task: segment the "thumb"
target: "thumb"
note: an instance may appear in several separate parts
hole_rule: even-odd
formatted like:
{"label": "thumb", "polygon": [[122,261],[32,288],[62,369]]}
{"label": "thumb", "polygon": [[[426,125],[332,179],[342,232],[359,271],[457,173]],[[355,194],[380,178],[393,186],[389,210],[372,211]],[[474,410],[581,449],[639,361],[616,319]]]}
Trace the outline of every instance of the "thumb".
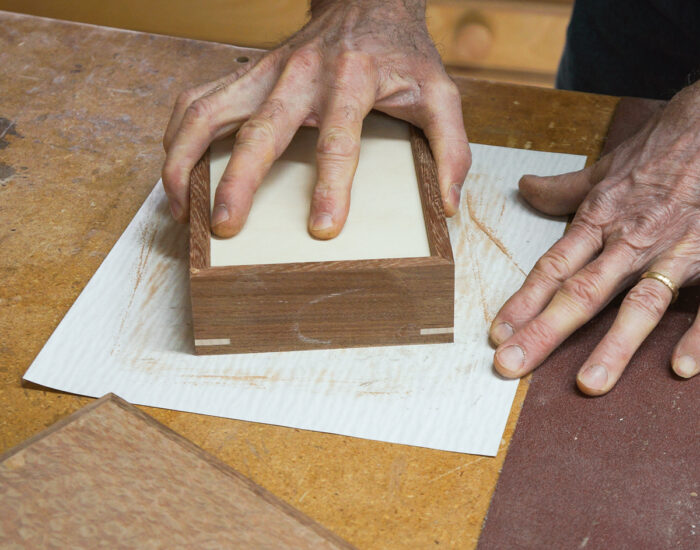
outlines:
{"label": "thumb", "polygon": [[613,155],[606,155],[597,163],[579,171],[553,176],[541,177],[533,175],[526,175],[521,178],[519,184],[519,189],[522,195],[529,204],[541,212],[551,215],[563,215],[574,213],[593,186],[602,180],[608,172],[613,159]]}
{"label": "thumb", "polygon": [[542,177],[531,175],[524,175],[519,182],[519,189],[521,194],[530,205],[543,213],[551,215],[562,215],[574,213],[591,188],[590,173],[585,170],[554,176]]}

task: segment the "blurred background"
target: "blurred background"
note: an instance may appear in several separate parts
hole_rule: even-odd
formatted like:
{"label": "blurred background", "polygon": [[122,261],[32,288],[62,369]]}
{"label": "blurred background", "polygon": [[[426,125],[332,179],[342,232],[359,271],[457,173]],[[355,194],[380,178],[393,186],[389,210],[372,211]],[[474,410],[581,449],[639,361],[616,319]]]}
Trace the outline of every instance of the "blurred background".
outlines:
{"label": "blurred background", "polygon": [[[427,17],[429,30],[447,66],[453,71],[469,76],[552,88],[559,59],[564,45],[566,29],[574,0],[428,0]],[[270,48],[302,26],[306,20],[308,0],[0,0],[0,10],[5,10],[114,27],[262,48]]]}

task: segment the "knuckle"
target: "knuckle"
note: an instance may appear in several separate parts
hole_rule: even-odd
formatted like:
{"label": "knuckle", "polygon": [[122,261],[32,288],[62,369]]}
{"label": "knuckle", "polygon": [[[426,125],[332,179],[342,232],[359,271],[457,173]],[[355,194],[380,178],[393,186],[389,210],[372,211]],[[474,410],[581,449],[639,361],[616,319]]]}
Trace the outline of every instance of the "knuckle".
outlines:
{"label": "knuckle", "polygon": [[534,273],[552,283],[560,284],[567,280],[571,272],[571,266],[569,260],[564,254],[557,250],[552,250],[540,258],[532,269]]}
{"label": "knuckle", "polygon": [[287,65],[292,72],[297,72],[303,74],[308,74],[316,71],[320,68],[322,61],[322,54],[318,47],[314,44],[307,44],[294,51],[290,56]]}
{"label": "knuckle", "polygon": [[343,192],[331,183],[320,181],[315,187],[313,192],[312,199],[313,209],[318,212],[334,212],[337,208],[337,204],[342,204],[343,198]]}
{"label": "knuckle", "polygon": [[282,99],[278,98],[269,98],[264,104],[260,112],[260,117],[269,119],[274,120],[285,114],[287,111],[287,107],[285,103]]}
{"label": "knuckle", "polygon": [[585,276],[574,277],[568,280],[562,285],[560,293],[565,300],[568,306],[574,311],[580,311],[584,312],[592,310],[596,310],[598,305],[604,301],[604,294],[596,277],[588,274]]}
{"label": "knuckle", "polygon": [[540,319],[535,318],[520,333],[521,341],[525,349],[540,349],[558,341],[558,335],[552,327]]}
{"label": "knuckle", "polygon": [[613,196],[605,191],[602,187],[596,187],[584,201],[577,214],[577,218],[594,225],[602,225],[615,218],[617,211],[617,202]]}
{"label": "knuckle", "polygon": [[161,175],[164,188],[168,195],[175,193],[179,189],[180,169],[177,165],[167,159],[163,166]]}
{"label": "knuckle", "polygon": [[274,126],[271,120],[266,118],[250,119],[242,125],[238,132],[236,139],[236,146],[240,147],[251,146],[257,146],[273,144],[274,142],[275,131]]}
{"label": "knuckle", "polygon": [[508,312],[511,317],[516,324],[519,324],[532,318],[543,309],[543,301],[539,292],[530,292],[531,286],[518,293],[517,297],[517,301]]}
{"label": "knuckle", "polygon": [[334,61],[335,65],[335,75],[337,83],[349,87],[359,80],[363,80],[363,77],[372,71],[372,59],[367,53],[350,50],[346,50],[339,54]]}
{"label": "knuckle", "polygon": [[670,290],[663,285],[652,281],[644,281],[645,284],[640,283],[630,290],[624,300],[625,305],[630,307],[644,315],[651,320],[657,320],[662,317],[666,310],[671,295]]}
{"label": "knuckle", "polygon": [[364,119],[362,110],[359,107],[357,103],[350,101],[344,104],[338,111],[340,115],[341,113],[343,119],[349,122],[354,123],[359,123]]}
{"label": "knuckle", "polygon": [[439,101],[459,101],[461,97],[457,86],[449,77],[440,75],[440,77],[430,82],[425,84],[425,95],[428,100]]}
{"label": "knuckle", "polygon": [[192,88],[187,90],[182,91],[178,96],[176,100],[176,106],[182,107],[186,107],[198,99],[199,95],[196,89]]}
{"label": "knuckle", "polygon": [[664,205],[658,204],[654,208],[645,210],[641,212],[636,213],[633,219],[628,219],[621,221],[615,229],[615,232],[623,242],[636,249],[645,249],[655,244],[658,240],[660,231],[665,231],[674,226],[678,216],[675,208],[671,205],[666,204]]}
{"label": "knuckle", "polygon": [[332,184],[325,182],[318,182],[314,189],[313,194],[313,202],[319,205],[326,206],[332,202],[333,202],[335,194],[334,188]]}
{"label": "knuckle", "polygon": [[211,102],[206,98],[200,98],[190,103],[185,112],[184,121],[191,123],[196,121],[209,120],[213,114],[213,107]]}
{"label": "knuckle", "polygon": [[586,244],[593,250],[599,250],[604,244],[602,230],[599,226],[588,223],[577,216],[572,222],[567,232],[568,233],[576,236],[577,239]]}
{"label": "knuckle", "polygon": [[449,98],[455,100],[459,100],[462,98],[457,85],[448,77],[443,81],[442,90],[444,95]]}
{"label": "knuckle", "polygon": [[341,127],[335,127],[327,130],[320,136],[317,145],[317,153],[322,156],[335,157],[342,159],[351,158],[359,153],[360,144],[359,139],[348,130]]}

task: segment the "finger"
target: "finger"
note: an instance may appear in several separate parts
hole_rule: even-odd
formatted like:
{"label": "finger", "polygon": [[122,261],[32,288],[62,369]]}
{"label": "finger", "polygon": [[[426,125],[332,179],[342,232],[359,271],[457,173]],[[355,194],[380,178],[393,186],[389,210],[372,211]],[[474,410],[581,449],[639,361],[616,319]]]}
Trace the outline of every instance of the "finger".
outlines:
{"label": "finger", "polygon": [[453,216],[459,209],[461,190],[471,163],[471,154],[464,125],[460,94],[455,84],[448,77],[431,86],[426,86],[424,106],[417,118],[418,125],[422,128],[430,145],[437,168],[439,185],[446,215]]}
{"label": "finger", "polygon": [[598,230],[580,222],[574,222],[565,235],[550,248],[537,262],[521,287],[502,307],[491,324],[490,337],[493,343],[498,346],[513,335],[522,325],[536,316],[542,311],[562,285],[598,254],[602,247],[602,235]]}
{"label": "finger", "polygon": [[631,252],[623,245],[605,248],[602,254],[561,285],[549,304],[540,314],[517,330],[512,337],[500,344],[496,351],[494,364],[498,372],[507,377],[520,377],[533,370],[557,347],[577,329],[588,321],[597,313],[623,288],[630,275]]}
{"label": "finger", "polygon": [[594,185],[600,182],[606,175],[613,155],[608,155],[597,163],[579,171],[559,175],[543,177],[532,175],[524,175],[519,182],[519,191],[529,204],[538,210],[546,214],[559,216],[574,213]]}
{"label": "finger", "polygon": [[349,53],[339,57],[334,83],[321,120],[317,145],[317,182],[314,189],[311,205],[308,228],[311,235],[320,239],[328,239],[337,236],[342,229],[348,214],[350,202],[350,190],[359,159],[362,122],[374,104],[376,91],[376,79],[375,70],[371,59],[363,54]]}
{"label": "finger", "polygon": [[169,149],[175,134],[181,123],[185,112],[192,103],[216,88],[220,84],[217,82],[212,83],[207,83],[184,91],[179,94],[177,98],[163,138],[163,145],[166,153]]}
{"label": "finger", "polygon": [[686,378],[690,378],[696,375],[700,372],[700,311],[694,322],[690,328],[683,336],[676,346],[672,356],[672,368],[677,375]]}
{"label": "finger", "polygon": [[179,95],[174,106],[163,140],[164,147],[167,152],[171,145],[175,135],[181,124],[188,108],[196,101],[202,98],[212,95],[225,90],[248,74],[253,80],[257,75],[257,73],[268,71],[277,60],[276,56],[268,55],[256,63],[251,62],[243,64],[233,72],[218,79],[184,91]]}
{"label": "finger", "polygon": [[277,70],[270,63],[264,59],[258,64],[269,69],[260,68],[255,77],[243,78],[211,94],[196,100],[187,107],[180,124],[168,148],[162,172],[162,177],[164,188],[170,200],[172,213],[176,220],[183,222],[187,220],[189,205],[188,193],[190,172],[213,140],[234,130],[256,110],[268,94],[278,76]]}
{"label": "finger", "polygon": [[163,141],[164,149],[168,151],[175,135],[182,122],[185,113],[192,103],[206,96],[215,94],[238,79],[249,70],[249,66],[240,69],[233,73],[215,81],[204,84],[184,91],[179,95],[176,101],[164,135]]}
{"label": "finger", "polygon": [[[612,326],[581,368],[577,377],[577,385],[583,393],[595,396],[607,393],[615,384],[636,351],[650,333],[658,324],[672,300],[673,292],[659,280],[647,278],[639,281],[627,294]],[[658,265],[650,270],[664,273],[673,281],[677,275],[668,263],[662,267]]]}
{"label": "finger", "polygon": [[216,191],[212,216],[212,230],[220,237],[231,237],[242,229],[250,210],[254,194],[276,159],[282,154],[309,113],[315,94],[314,82],[320,67],[320,52],[313,50],[300,50],[291,57],[271,94],[256,113],[242,125],[236,137],[232,154]]}

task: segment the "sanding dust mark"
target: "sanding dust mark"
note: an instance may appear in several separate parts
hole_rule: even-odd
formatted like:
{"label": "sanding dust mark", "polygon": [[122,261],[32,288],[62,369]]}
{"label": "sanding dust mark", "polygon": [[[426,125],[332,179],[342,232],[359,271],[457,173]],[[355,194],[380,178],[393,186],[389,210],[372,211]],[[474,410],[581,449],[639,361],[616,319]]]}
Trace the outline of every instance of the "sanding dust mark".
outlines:
{"label": "sanding dust mark", "polygon": [[206,382],[215,385],[228,385],[231,383],[243,383],[255,388],[264,388],[268,385],[264,383],[271,381],[270,377],[262,375],[218,375],[196,374],[189,374],[180,377],[191,381],[195,385],[199,385],[198,382]]}
{"label": "sanding dust mark", "polygon": [[[399,392],[391,391],[363,391],[355,393],[356,397],[369,396],[386,396],[384,395],[396,396]],[[403,395],[407,396],[411,394],[411,391],[402,392]]]}
{"label": "sanding dust mark", "polygon": [[148,260],[151,254],[156,237],[158,233],[158,223],[144,226],[141,232],[140,239],[141,248],[139,254],[139,259],[137,264],[134,285],[132,289],[127,307],[125,308],[118,332],[115,345],[112,350],[111,355],[120,352],[120,340],[122,335],[139,287],[143,279],[143,276],[148,264]]}
{"label": "sanding dust mark", "polygon": [[505,198],[503,198],[501,204],[501,208],[498,217],[499,221],[502,220],[504,212],[505,212],[506,202]]}
{"label": "sanding dust mark", "polygon": [[511,262],[523,275],[527,275],[523,269],[517,264],[512,255],[502,242],[495,236],[493,229],[484,224],[478,217],[473,206],[474,197],[471,191],[467,188],[466,193],[466,200],[467,208],[470,218],[474,223],[489,239]]}
{"label": "sanding dust mark", "polygon": [[489,457],[481,456],[462,464],[459,466],[451,469],[431,479],[428,483],[432,483],[449,475],[469,466],[471,466]]}
{"label": "sanding dust mark", "polygon": [[484,284],[479,265],[479,258],[476,258],[474,252],[475,246],[472,237],[471,232],[467,231],[466,234],[466,239],[469,245],[469,251],[470,263],[473,267],[473,271],[474,275],[477,280],[477,284],[479,291],[479,297],[482,309],[484,320],[487,326],[490,326],[492,319],[489,312],[487,299],[484,287]]}

